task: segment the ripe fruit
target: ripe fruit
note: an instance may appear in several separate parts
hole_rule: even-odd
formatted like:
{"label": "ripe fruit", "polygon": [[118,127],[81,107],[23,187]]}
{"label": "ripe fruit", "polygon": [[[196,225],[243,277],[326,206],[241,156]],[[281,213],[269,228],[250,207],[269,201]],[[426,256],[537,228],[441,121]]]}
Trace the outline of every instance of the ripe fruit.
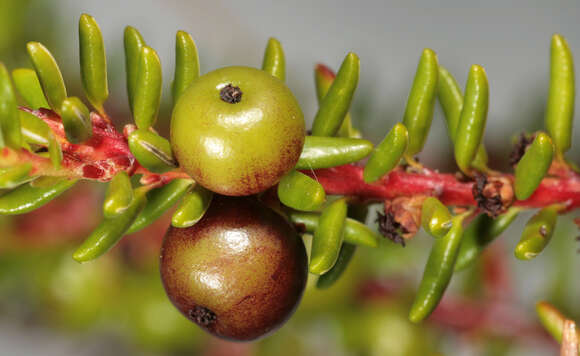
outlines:
{"label": "ripe fruit", "polygon": [[288,172],[294,167],[301,153],[305,135],[305,125],[302,112],[294,96],[282,81],[261,70],[247,67],[226,67],[206,74],[195,80],[179,99],[174,108],[171,125],[171,138],[172,148],[182,168],[205,188],[224,195],[240,196],[258,193],[274,185]]}
{"label": "ripe fruit", "polygon": [[252,340],[276,329],[288,319],[295,309],[303,293],[307,278],[307,259],[304,245],[293,227],[282,217],[252,197],[233,197],[215,196],[210,207],[203,218],[193,227],[182,229],[170,227],[163,242],[161,254],[161,276],[166,291],[173,304],[188,318],[209,332],[220,337],[233,340]]}

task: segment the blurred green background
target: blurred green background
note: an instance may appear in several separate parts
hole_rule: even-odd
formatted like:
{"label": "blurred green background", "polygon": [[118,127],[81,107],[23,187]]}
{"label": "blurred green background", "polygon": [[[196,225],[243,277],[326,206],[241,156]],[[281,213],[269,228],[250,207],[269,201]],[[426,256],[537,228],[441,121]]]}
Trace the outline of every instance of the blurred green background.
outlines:
{"label": "blurred green background", "polygon": [[[340,282],[329,290],[317,291],[311,283],[295,316],[281,330],[258,342],[249,344],[226,343],[206,336],[171,307],[163,292],[157,272],[158,248],[169,219],[163,219],[146,231],[127,237],[119,247],[95,263],[79,265],[70,258],[71,251],[99,220],[102,186],[84,183],[66,195],[34,213],[15,218],[0,218],[0,355],[438,355],[544,355],[557,353],[557,346],[538,326],[533,308],[536,301],[545,298],[576,319],[580,319],[580,262],[578,232],[570,218],[560,219],[554,240],[544,254],[529,262],[516,261],[512,252],[528,214],[524,214],[487,252],[478,265],[455,276],[440,309],[429,321],[417,327],[406,319],[432,240],[421,233],[404,248],[386,241],[377,249],[358,248],[354,262]],[[541,128],[548,85],[549,40],[554,31],[565,35],[573,52],[580,58],[580,3],[576,1],[488,1],[473,7],[463,1],[308,1],[278,2],[254,1],[166,1],[0,0],[0,59],[11,68],[30,65],[25,55],[25,41],[39,40],[55,53],[70,92],[80,94],[76,22],[83,11],[95,16],[102,29],[107,50],[111,95],[107,108],[119,126],[128,121],[121,33],[127,24],[139,29],[148,43],[159,52],[164,68],[165,84],[163,117],[168,118],[175,30],[188,30],[197,42],[203,73],[230,64],[259,66],[267,38],[274,35],[282,42],[287,56],[288,82],[301,104],[310,123],[316,109],[312,67],[319,61],[336,69],[347,52],[354,51],[361,57],[361,78],[352,110],[354,123],[375,144],[401,118],[421,49],[428,46],[437,52],[440,60],[463,84],[470,64],[477,63],[486,67],[491,87],[490,110],[485,140],[493,169],[507,169],[511,138],[523,130],[532,131]],[[439,107],[421,161],[445,171],[455,169]],[[579,163],[580,145],[575,144],[569,158]],[[370,213],[368,223],[375,227],[375,213]],[[580,140],[580,125],[575,126],[575,139]]]}

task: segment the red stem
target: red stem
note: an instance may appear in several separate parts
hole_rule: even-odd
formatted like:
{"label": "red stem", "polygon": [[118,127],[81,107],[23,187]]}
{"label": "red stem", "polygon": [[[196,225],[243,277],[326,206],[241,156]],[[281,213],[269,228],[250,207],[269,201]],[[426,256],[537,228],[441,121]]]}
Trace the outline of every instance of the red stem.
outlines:
{"label": "red stem", "polygon": [[[320,181],[327,194],[336,195],[356,196],[364,199],[384,201],[403,196],[413,196],[422,195],[437,196],[445,205],[468,206],[476,206],[472,192],[474,181],[462,182],[455,175],[446,173],[439,173],[425,168],[421,173],[415,173],[405,172],[402,168],[396,169],[380,180],[371,184],[365,183],[362,177],[363,173],[363,167],[352,165],[346,165],[337,167],[303,172]],[[515,205],[526,207],[542,207],[556,203],[562,203],[566,205],[568,210],[580,207],[580,175],[571,172],[565,176],[545,178],[531,197],[522,201],[516,201]],[[513,182],[513,176],[508,174],[499,174]]]}
{"label": "red stem", "polygon": [[[24,150],[16,151],[5,148],[1,153],[0,168],[6,168],[22,162],[29,162],[33,164],[35,174],[41,175],[64,176],[107,182],[119,171],[126,171],[130,174],[143,174],[142,183],[147,185],[154,184],[162,185],[174,179],[188,176],[178,169],[164,174],[154,174],[139,165],[129,149],[126,135],[118,132],[110,122],[95,113],[91,114],[93,125],[93,137],[87,142],[81,145],[70,144],[66,139],[62,123],[58,115],[48,109],[32,110],[21,108],[35,114],[49,125],[61,144],[63,152],[62,167],[58,170],[51,167],[49,159],[32,154]],[[351,196],[366,200],[384,201],[403,196],[407,197],[425,195],[438,197],[445,205],[472,206],[476,205],[472,192],[474,182],[462,180],[453,174],[441,173],[425,168],[418,172],[411,172],[399,167],[375,183],[369,184],[363,181],[363,168],[356,165],[345,165],[337,167],[303,172],[320,181],[327,194]],[[557,203],[565,204],[568,210],[580,207],[580,175],[556,165],[552,171],[556,176],[545,178],[532,196],[525,201],[516,201],[515,205],[534,208],[542,207]],[[497,173],[496,177],[503,177],[513,182],[513,175]]]}

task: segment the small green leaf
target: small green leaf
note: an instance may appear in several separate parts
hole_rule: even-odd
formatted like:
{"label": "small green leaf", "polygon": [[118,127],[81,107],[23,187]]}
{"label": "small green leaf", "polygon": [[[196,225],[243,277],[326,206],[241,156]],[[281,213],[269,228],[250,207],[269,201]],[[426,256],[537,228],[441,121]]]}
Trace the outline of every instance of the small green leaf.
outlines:
{"label": "small green leaf", "polygon": [[128,98],[131,112],[134,112],[134,99],[137,83],[141,50],[144,45],[145,47],[145,42],[137,29],[130,26],[126,26],[124,33],[125,66]]}
{"label": "small green leaf", "polygon": [[471,168],[482,141],[484,134],[487,117],[489,98],[489,86],[486,73],[483,67],[474,64],[470,69],[466,86],[464,101],[456,134],[454,151],[457,164],[463,173],[467,174],[471,174]]}
{"label": "small green leaf", "polygon": [[[318,103],[320,104],[327,93],[329,89],[335,78],[335,74],[329,68],[322,64],[318,64],[315,68],[315,83]],[[338,131],[336,136],[341,137],[360,138],[362,137],[358,130],[354,129],[352,125],[352,120],[348,111]]]}
{"label": "small green leaf", "polygon": [[349,53],[344,60],[336,77],[322,100],[318,111],[314,119],[312,130],[312,136],[334,136],[338,131],[348,111],[355,91],[358,83],[360,67],[360,62],[358,56],[353,53]]}
{"label": "small green leaf", "polygon": [[408,142],[408,132],[405,126],[398,122],[391,130],[380,144],[376,146],[367,163],[363,172],[363,180],[368,183],[376,181],[388,173],[398,165],[407,148]]}
{"label": "small green leaf", "polygon": [[463,231],[462,222],[466,215],[459,215],[452,218],[452,227],[445,236],[436,240],[432,248],[416,295],[409,314],[409,320],[415,323],[420,322],[429,316],[439,303],[450,281],[454,271],[454,267],[463,236]]}
{"label": "small green leaf", "polygon": [[85,106],[79,98],[75,97],[70,97],[63,101],[61,108],[61,116],[68,141],[75,144],[84,143],[92,137],[92,122],[91,122],[89,109]]}
{"label": "small green leaf", "polygon": [[147,129],[154,125],[157,119],[161,99],[162,81],[162,75],[161,64],[159,58],[154,50],[147,46],[143,46],[139,59],[139,65],[137,75],[136,86],[134,90],[134,98],[133,113],[136,125],[141,129]]}
{"label": "small green leaf", "polygon": [[17,149],[21,147],[22,143],[20,120],[16,98],[9,73],[3,63],[0,63],[0,148],[6,145],[12,148]]}
{"label": "small green leaf", "polygon": [[337,260],[334,266],[326,273],[318,278],[316,286],[320,289],[326,289],[332,286],[342,275],[346,269],[348,265],[352,259],[356,250],[356,246],[347,243],[343,243]]}
{"label": "small green leaf", "polygon": [[102,34],[96,20],[91,16],[86,14],[82,14],[79,21],[79,35],[80,57],[81,76],[84,89],[88,100],[95,107],[99,113],[104,114],[103,104],[107,99],[109,94],[108,87],[106,57]]}
{"label": "small green leaf", "polygon": [[63,157],[62,150],[60,145],[50,127],[41,119],[26,111],[20,110],[19,114],[21,122],[21,131],[25,142],[43,146],[48,148],[49,156],[55,168],[59,168]]}
{"label": "small green leaf", "polygon": [[104,218],[113,218],[120,215],[128,209],[134,198],[134,193],[129,175],[124,170],[115,175],[109,184],[103,206]]}
{"label": "small green leaf", "polygon": [[551,165],[554,151],[554,147],[551,138],[546,134],[540,131],[536,136],[533,142],[528,148],[518,163],[515,169],[515,181],[514,186],[515,190],[515,194],[518,200],[524,200],[530,197],[540,184],[542,180],[548,172]]}
{"label": "small green leaf", "polygon": [[494,219],[483,213],[477,216],[466,228],[461,246],[455,266],[455,271],[459,271],[471,266],[489,244],[492,242],[506,230],[522,210],[522,208],[511,206],[506,213],[500,215]]}
{"label": "small green leaf", "polygon": [[[444,113],[444,117],[446,121],[448,134],[453,144],[455,143],[457,130],[464,100],[462,92],[458,84],[455,79],[443,66],[439,65],[438,89],[438,98]],[[487,165],[488,159],[487,153],[483,142],[481,142],[480,146],[472,163],[472,166],[480,171],[487,171],[488,169]]]}
{"label": "small green leaf", "polygon": [[[383,238],[364,224],[348,217],[345,222],[344,237],[344,242],[360,246],[372,247],[373,248],[378,246],[378,241]],[[291,211],[289,215],[292,222],[304,228],[305,232],[312,233],[315,231],[318,226],[320,214],[316,213],[301,212],[297,211]]]}
{"label": "small green leaf", "polygon": [[560,204],[555,204],[542,209],[537,213],[526,223],[519,242],[516,246],[514,253],[517,258],[523,260],[531,260],[544,250],[544,249],[550,241],[554,231],[559,211],[562,207]]}
{"label": "small green leaf", "polygon": [[60,109],[63,101],[67,98],[67,92],[61,72],[52,54],[39,42],[29,42],[27,45],[27,50],[36,72],[46,98],[50,106],[55,112],[60,113]]}
{"label": "small green leaf", "polygon": [[439,71],[437,85],[437,92],[440,105],[443,110],[449,137],[454,142],[461,112],[463,104],[463,96],[462,91],[457,82],[450,72],[445,68],[439,64]]}
{"label": "small green leaf", "polygon": [[191,36],[186,32],[182,31],[178,31],[176,37],[176,62],[174,82],[172,87],[173,101],[174,106],[183,92],[187,89],[192,82],[200,76],[200,68],[197,48]]}
{"label": "small green leaf", "polygon": [[550,85],[545,117],[546,128],[555,145],[558,155],[561,155],[571,147],[572,131],[574,113],[575,91],[575,84],[574,63],[571,51],[564,37],[558,34],[554,34],[551,41],[550,60]]}
{"label": "small green leaf", "polygon": [[452,217],[447,207],[440,202],[436,197],[428,197],[423,202],[421,213],[421,225],[427,233],[436,238],[440,238],[446,235],[451,227],[451,221]]}
{"label": "small green leaf", "polygon": [[320,183],[304,174],[294,170],[283,176],[278,185],[278,197],[283,204],[296,210],[311,211],[320,209],[325,202],[326,196],[324,189]]}
{"label": "small green leaf", "polygon": [[28,107],[35,110],[39,108],[49,108],[49,105],[45,97],[37,75],[34,70],[26,68],[21,68],[13,70],[12,75],[15,86],[17,90],[26,103]]}
{"label": "small green leaf", "polygon": [[344,237],[344,229],[347,211],[347,205],[345,199],[343,198],[335,201],[330,204],[323,210],[313,237],[310,264],[309,269],[311,273],[321,275],[327,272],[333,267],[337,260]]}
{"label": "small green leaf", "polygon": [[180,228],[185,228],[190,227],[197,223],[204,215],[210,204],[214,193],[206,189],[197,183],[192,190],[186,194],[181,203],[173,215],[172,220],[172,226]]}
{"label": "small green leaf", "polygon": [[63,177],[49,176],[42,176],[30,182],[30,186],[34,188],[49,188],[54,186],[58,184],[63,181]]}
{"label": "small green leaf", "polygon": [[[561,343],[563,338],[563,333],[565,320],[569,318],[564,315],[556,308],[552,305],[544,301],[536,303],[536,311],[539,319],[541,323],[544,327],[555,340],[559,343]],[[580,340],[580,329],[577,329],[576,332]],[[580,352],[580,344],[577,351]]]}
{"label": "small green leaf", "polygon": [[263,70],[269,73],[273,76],[285,82],[285,58],[283,49],[279,41],[274,38],[269,38],[267,46],[264,55],[262,66],[262,70]]}
{"label": "small green leaf", "polygon": [[173,155],[170,142],[164,138],[148,130],[139,129],[130,134],[128,140],[130,150],[141,165],[154,173],[163,173],[176,167],[177,163],[174,158]]}
{"label": "small green leaf", "polygon": [[134,198],[128,208],[120,214],[112,218],[105,218],[101,223],[82,244],[73,254],[73,258],[78,262],[87,262],[96,259],[108,251],[120,241],[146,204],[146,192],[143,186],[134,190]]}
{"label": "small green leaf", "polygon": [[12,189],[17,187],[35,178],[35,177],[30,175],[33,166],[29,163],[25,163],[0,172],[0,189]]}
{"label": "small green leaf", "polygon": [[0,197],[0,215],[17,215],[27,213],[37,209],[54,199],[74,185],[78,180],[63,180],[58,183],[49,187],[36,188],[28,184],[21,186],[5,194]]}
{"label": "small green leaf", "polygon": [[189,179],[175,179],[161,188],[154,189],[147,194],[147,204],[143,210],[136,219],[130,228],[127,232],[129,234],[134,233],[148,226],[162,215],[166,211],[178,202],[187,192],[193,184],[193,180]]}
{"label": "small green leaf", "polygon": [[371,142],[363,139],[336,137],[328,137],[306,136],[302,152],[295,168],[298,169],[311,169],[328,168],[342,165],[359,161],[365,157],[372,151],[373,147]]}
{"label": "small green leaf", "polygon": [[408,140],[407,155],[412,156],[421,151],[427,138],[431,126],[436,95],[439,68],[438,64],[437,55],[430,49],[424,49],[417,68],[412,87],[410,91],[403,120],[403,123],[408,131]]}

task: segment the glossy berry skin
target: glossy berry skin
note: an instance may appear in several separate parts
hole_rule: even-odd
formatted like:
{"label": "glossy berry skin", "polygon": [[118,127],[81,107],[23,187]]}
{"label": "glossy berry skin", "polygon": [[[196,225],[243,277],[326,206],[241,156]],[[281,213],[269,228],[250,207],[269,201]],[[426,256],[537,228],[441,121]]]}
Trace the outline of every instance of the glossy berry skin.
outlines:
{"label": "glossy berry skin", "polygon": [[182,229],[170,227],[163,241],[160,267],[163,284],[172,303],[188,318],[213,335],[230,340],[245,341],[256,339],[278,328],[291,316],[301,299],[307,280],[307,258],[304,245],[294,228],[282,217],[252,197],[228,197],[216,195],[204,217],[193,227]]}
{"label": "glossy berry skin", "polygon": [[[219,69],[204,75],[194,81],[177,102],[172,115],[171,128],[171,138],[172,148],[183,170],[208,189],[223,195],[242,196],[258,193],[274,185],[295,166],[301,153],[305,135],[305,125],[302,112],[294,96],[283,82],[267,73],[258,69],[237,66]],[[224,91],[226,87],[238,88],[241,93],[228,93]]]}

